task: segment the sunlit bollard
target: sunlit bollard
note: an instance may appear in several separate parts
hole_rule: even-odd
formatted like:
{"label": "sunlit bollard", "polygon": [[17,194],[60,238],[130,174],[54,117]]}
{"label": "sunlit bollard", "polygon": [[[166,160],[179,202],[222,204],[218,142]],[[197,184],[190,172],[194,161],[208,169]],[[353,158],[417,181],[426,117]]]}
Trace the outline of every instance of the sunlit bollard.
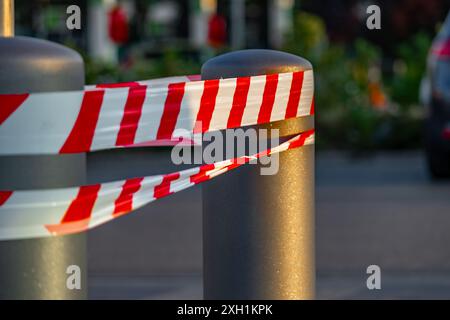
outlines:
{"label": "sunlit bollard", "polygon": [[[76,235],[20,240],[0,241],[0,299],[86,299],[86,234],[81,233]],[[14,37],[14,16],[12,0],[1,0],[0,8],[0,94],[13,94],[55,91],[80,90],[84,88],[84,65],[82,59],[75,51],[48,41],[24,37]],[[69,154],[71,155],[7,156],[0,157],[0,190],[12,190],[50,188],[58,188],[86,184],[85,154]],[[67,288],[68,271],[72,265],[79,267],[81,288]],[[0,104],[0,108],[8,107]]]}
{"label": "sunlit bollard", "polygon": [[[248,165],[209,182],[203,186],[203,211],[204,299],[314,299],[315,274],[314,251],[314,146],[310,145],[281,153],[279,160],[279,171],[274,175],[260,175],[260,165]],[[308,70],[312,69],[311,64],[304,59],[290,54],[268,50],[245,50],[222,55],[206,62],[202,69],[202,80],[262,75]],[[263,128],[279,129],[280,139],[314,128],[314,115],[308,117],[294,118],[254,127],[258,129]]]}

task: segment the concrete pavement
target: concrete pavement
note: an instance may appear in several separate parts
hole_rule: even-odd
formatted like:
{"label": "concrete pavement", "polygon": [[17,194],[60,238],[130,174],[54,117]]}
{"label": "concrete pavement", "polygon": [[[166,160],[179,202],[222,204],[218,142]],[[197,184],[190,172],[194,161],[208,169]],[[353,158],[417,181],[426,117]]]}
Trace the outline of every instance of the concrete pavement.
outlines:
{"label": "concrete pavement", "polygon": [[[366,275],[362,273],[358,275],[343,273],[326,274],[318,273],[316,284],[316,299],[323,299],[441,299],[450,299],[450,278],[447,273],[437,272],[388,272],[382,274],[381,290],[368,290],[365,284]],[[90,277],[89,282],[90,299],[122,299],[175,300],[179,299],[194,300],[202,300],[202,279],[200,275],[190,276],[150,276],[144,277],[122,276]]]}
{"label": "concrete pavement", "polygon": [[[429,181],[421,152],[393,153],[382,153],[368,158],[351,158],[339,152],[318,153],[316,164],[316,211],[317,295],[319,299],[335,298],[339,299],[372,298],[450,298],[450,182],[437,183]],[[133,298],[142,299],[201,298],[201,189],[196,187],[151,204],[135,213],[89,232],[90,294],[92,298]],[[382,272],[382,291],[369,291],[365,286],[366,277],[365,270],[370,263],[380,265]]]}
{"label": "concrete pavement", "polygon": [[318,269],[322,271],[350,271],[361,270],[371,264],[377,264],[385,270],[398,271],[450,271],[450,183],[446,182],[437,183],[430,180],[427,175],[422,153],[382,154],[370,158],[352,159],[339,154],[332,153],[319,155],[317,161],[317,186],[316,190],[317,208],[316,230],[317,234],[317,259]]}

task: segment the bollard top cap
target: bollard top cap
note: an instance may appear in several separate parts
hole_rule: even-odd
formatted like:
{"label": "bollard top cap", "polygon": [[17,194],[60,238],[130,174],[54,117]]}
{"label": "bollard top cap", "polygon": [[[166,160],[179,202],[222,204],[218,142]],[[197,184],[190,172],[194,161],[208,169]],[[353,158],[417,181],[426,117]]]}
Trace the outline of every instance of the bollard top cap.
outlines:
{"label": "bollard top cap", "polygon": [[311,63],[307,60],[301,57],[288,53],[279,51],[263,49],[251,49],[236,51],[220,55],[207,61],[202,67],[202,79],[206,80],[211,79],[251,76],[308,70],[312,69]]}
{"label": "bollard top cap", "polygon": [[18,36],[16,37],[0,37],[0,94],[32,93],[39,92],[59,91],[78,90],[83,89],[84,83],[84,63],[82,57],[74,50],[56,43],[45,40],[27,37]]}

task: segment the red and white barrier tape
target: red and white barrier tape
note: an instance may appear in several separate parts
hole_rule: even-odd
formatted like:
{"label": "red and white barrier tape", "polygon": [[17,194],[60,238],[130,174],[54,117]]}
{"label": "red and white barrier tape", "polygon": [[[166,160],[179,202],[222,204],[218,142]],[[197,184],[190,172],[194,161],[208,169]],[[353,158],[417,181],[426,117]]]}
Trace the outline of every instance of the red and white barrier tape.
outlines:
{"label": "red and white barrier tape", "polygon": [[195,133],[266,123],[289,118],[305,116],[313,114],[313,71],[309,71],[216,80],[197,81],[195,77],[179,77],[121,84],[89,86],[83,91],[78,91],[26,94],[0,95],[0,155],[52,154],[85,152],[129,146],[173,144],[181,139],[192,140]]}
{"label": "red and white barrier tape", "polygon": [[[75,153],[122,147],[160,145],[172,145],[182,140],[192,141],[195,134],[218,130],[265,123],[314,114],[313,91],[313,71],[289,73],[227,79],[199,81],[195,76],[169,78],[120,84],[89,86],[83,91],[25,94],[0,95],[0,155],[19,155]],[[305,145],[314,143],[314,131],[309,131],[298,135],[274,148],[253,155],[223,161],[169,174],[135,178],[114,182],[69,188],[21,191],[0,191],[0,240],[32,238],[67,234],[86,230],[125,214],[155,200],[210,179],[255,159]]]}
{"label": "red and white barrier tape", "polygon": [[158,199],[172,194],[213,178],[255,159],[310,144],[314,144],[314,131],[312,130],[298,135],[274,148],[252,155],[219,162],[168,174],[134,178],[113,182],[70,188],[23,191],[0,191],[0,240],[11,239],[19,239],[67,234],[84,231],[119,217]]}

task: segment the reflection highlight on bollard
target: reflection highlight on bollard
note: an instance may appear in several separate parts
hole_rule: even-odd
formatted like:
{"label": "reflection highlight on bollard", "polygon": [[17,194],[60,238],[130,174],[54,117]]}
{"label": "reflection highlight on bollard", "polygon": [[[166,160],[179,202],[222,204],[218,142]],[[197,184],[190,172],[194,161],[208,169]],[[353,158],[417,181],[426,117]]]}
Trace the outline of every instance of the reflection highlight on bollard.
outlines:
{"label": "reflection highlight on bollard", "polygon": [[[40,239],[0,241],[0,299],[86,299],[86,234]],[[18,93],[84,89],[84,65],[80,56],[72,50],[51,42],[25,37],[14,37],[14,2],[10,0],[1,0],[0,5],[0,83],[0,94],[11,94]],[[30,156],[0,156],[0,189],[15,190],[38,188],[64,187],[86,183],[85,154],[74,155]],[[81,267],[81,290],[68,290],[66,284],[66,268],[73,263]]]}
{"label": "reflection highlight on bollard", "polygon": [[[189,76],[118,84],[88,86],[83,90],[84,73],[82,59],[70,49],[45,41],[21,37],[2,37],[0,41],[1,90],[0,95],[0,187],[1,237],[0,294],[8,298],[84,298],[86,285],[77,285],[77,293],[67,293],[64,284],[67,265],[76,265],[85,270],[85,235],[60,236],[84,231],[128,213],[150,202],[206,181],[211,181],[204,191],[204,258],[205,298],[210,299],[305,299],[314,297],[314,140],[313,75],[311,65],[304,59],[285,53],[266,50],[239,51],[214,58],[205,64],[202,70],[203,82]],[[111,160],[131,147],[170,146],[181,140],[192,141],[196,134],[226,133],[235,128],[230,138],[214,141],[220,148],[204,147],[225,151],[221,158],[197,167],[149,176],[140,176],[103,183],[86,185],[85,152],[89,152],[91,164],[101,153]],[[147,170],[156,159],[156,148],[144,153],[153,161],[145,163]],[[261,166],[271,163],[279,153],[276,169]],[[241,165],[264,160],[257,165],[235,170]],[[211,180],[229,171],[236,172],[223,179]],[[116,169],[127,169],[131,162],[127,156],[127,167],[120,163]],[[103,177],[117,174],[107,169]],[[159,153],[169,156],[170,147]],[[43,237],[48,239],[17,240]]]}
{"label": "reflection highlight on bollard", "polygon": [[[210,182],[203,187],[203,211],[204,299],[314,299],[315,276],[314,247],[314,146],[308,146],[280,154],[280,167],[277,175],[261,176],[258,166],[248,166],[230,174]],[[245,50],[222,55],[207,61],[202,68],[202,80],[265,75],[269,78],[276,78],[277,73],[312,69],[311,64],[304,59],[290,54],[269,50]],[[314,128],[313,101],[311,101],[311,113],[310,117],[292,118],[259,126],[255,128],[278,128],[282,139]],[[272,100],[260,109],[268,108],[268,113],[260,113],[260,117],[270,117]],[[272,86],[266,86],[266,91],[273,91],[272,96],[277,100],[275,80]],[[299,101],[289,101],[294,107]],[[285,115],[296,116],[290,113],[289,107]],[[301,85],[302,79],[294,79]],[[250,93],[247,99],[254,98]]]}

